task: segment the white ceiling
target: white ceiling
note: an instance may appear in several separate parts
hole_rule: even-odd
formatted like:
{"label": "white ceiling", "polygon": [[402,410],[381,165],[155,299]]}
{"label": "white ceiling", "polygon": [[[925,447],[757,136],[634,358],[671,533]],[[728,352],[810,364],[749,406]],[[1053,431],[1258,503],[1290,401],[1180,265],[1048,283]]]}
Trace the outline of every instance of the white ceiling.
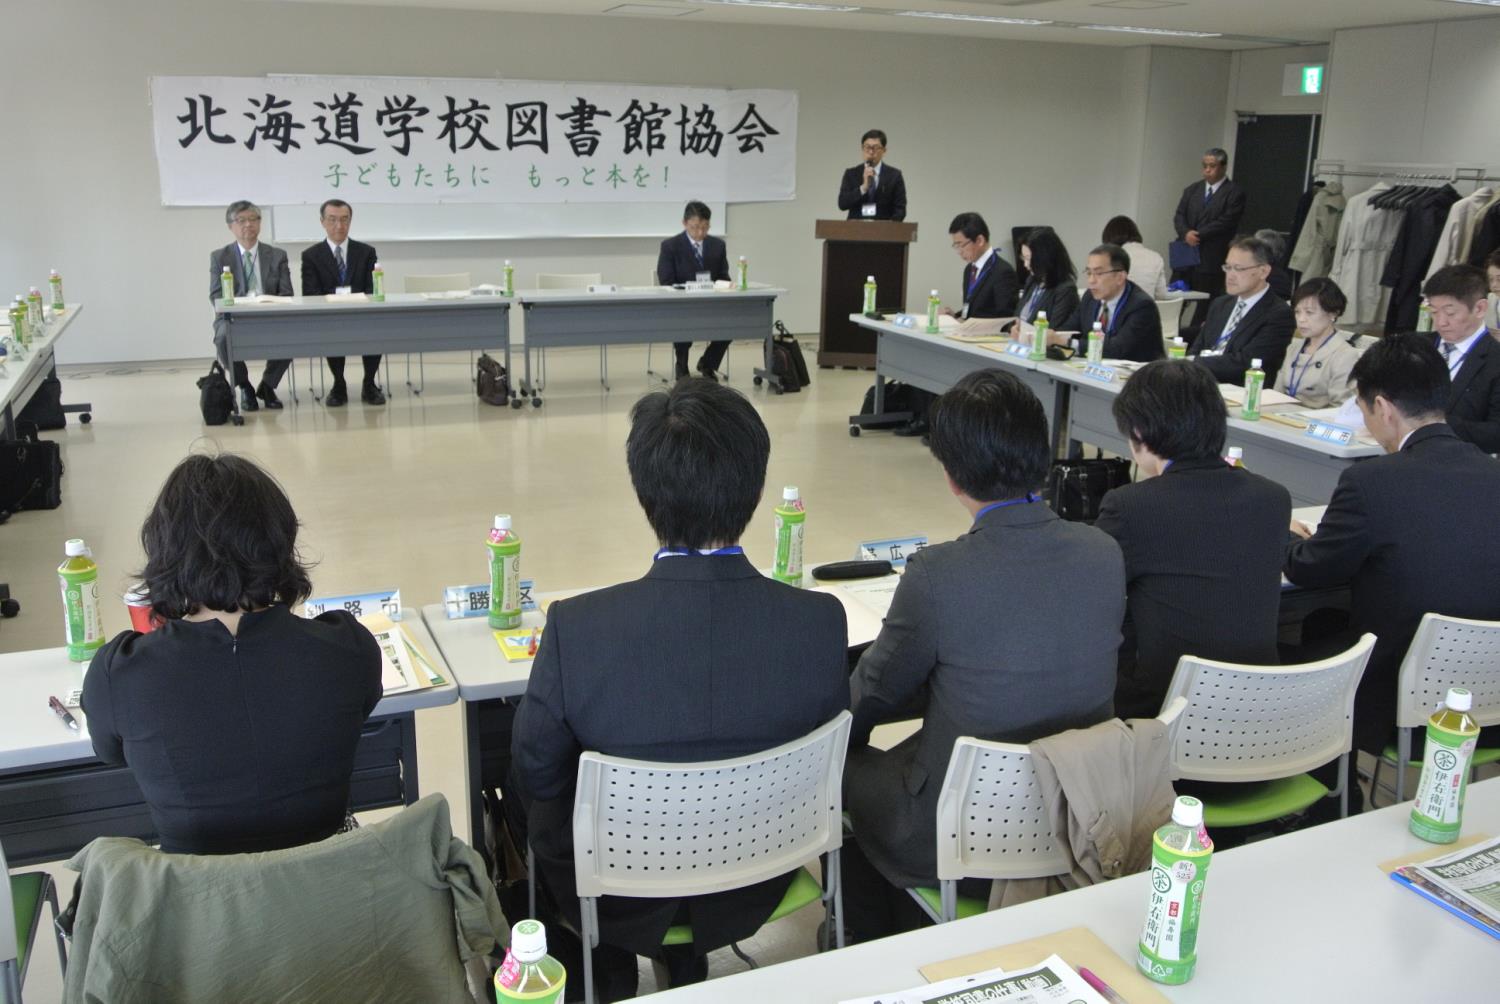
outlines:
{"label": "white ceiling", "polygon": [[[1149,44],[1235,49],[1285,44],[1328,42],[1337,29],[1427,21],[1500,16],[1500,9],[1442,0],[909,0],[821,0],[817,2],[860,7],[858,12],[836,13],[726,6],[690,0],[293,0],[304,2],[605,17],[651,18],[680,23],[745,24],[949,35],[1123,46]],[[1050,20],[1057,24],[1038,27],[893,16],[895,12],[913,10]],[[1080,30],[1086,23],[1222,33],[1222,38],[1201,38]]]}

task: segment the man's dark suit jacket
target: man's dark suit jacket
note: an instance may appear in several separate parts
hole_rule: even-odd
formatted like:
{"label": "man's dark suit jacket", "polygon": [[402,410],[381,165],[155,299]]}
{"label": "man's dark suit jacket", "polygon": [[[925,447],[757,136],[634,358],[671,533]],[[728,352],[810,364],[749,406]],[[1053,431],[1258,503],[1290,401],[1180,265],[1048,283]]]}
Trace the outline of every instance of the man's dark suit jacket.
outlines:
{"label": "man's dark suit jacket", "polygon": [[1229,294],[1218,297],[1210,304],[1204,324],[1187,352],[1212,371],[1219,383],[1240,386],[1244,381],[1244,374],[1254,359],[1261,359],[1266,376],[1265,387],[1273,386],[1294,332],[1295,321],[1290,307],[1268,288],[1259,301],[1240,319],[1220,356],[1201,356],[1202,352],[1212,349],[1227,324],[1237,298]]}
{"label": "man's dark suit jacket", "polygon": [[[567,917],[578,922],[571,822],[578,758],[586,750],[645,760],[683,762],[729,758],[760,752],[800,737],[833,718],[847,706],[847,642],[844,610],[832,597],[795,589],[762,576],[743,555],[693,556],[660,558],[642,579],[553,603],[513,732],[514,782],[528,808],[529,837],[543,877]],[[699,953],[749,936],[770,916],[791,881],[791,874],[755,886],[686,900]],[[656,953],[683,900],[605,897],[599,905],[603,941],[642,955]]]}
{"label": "man's dark suit jacket", "polygon": [[[1118,309],[1118,320],[1111,319],[1112,332],[1106,331],[1102,354],[1105,358],[1133,360],[1147,362],[1165,357],[1160,314],[1151,295],[1128,280]],[[1091,293],[1085,293],[1074,313],[1055,325],[1057,331],[1078,331],[1078,349],[1086,352],[1088,336],[1100,312],[1100,306]]]}
{"label": "man's dark suit jacket", "polygon": [[1344,470],[1314,537],[1289,544],[1284,574],[1295,584],[1315,587],[1350,584],[1353,632],[1373,632],[1378,639],[1355,698],[1355,748],[1377,752],[1393,739],[1399,668],[1423,613],[1500,621],[1500,538],[1487,518],[1500,494],[1500,463],[1459,439],[1447,424],[1439,423],[1416,429],[1397,453],[1356,463]]}
{"label": "man's dark suit jacket", "polygon": [[[997,251],[992,251],[990,260],[972,291],[965,294],[964,301],[968,306],[967,318],[1002,318],[1015,316],[1018,306],[1018,279],[1014,269]],[[960,288],[967,291],[974,264],[965,265]]]}
{"label": "man's dark suit jacket", "polygon": [[1115,489],[1104,497],[1096,526],[1117,540],[1124,554],[1127,589],[1127,611],[1115,699],[1116,714],[1122,718],[1157,716],[1181,655],[1260,665],[1276,665],[1282,562],[1291,510],[1290,494],[1283,486],[1212,456],[1205,460],[1176,460],[1161,475]]}
{"label": "man's dark suit jacket", "polygon": [[[906,215],[907,203],[906,191],[902,174],[899,170],[883,162],[879,169],[879,182],[875,190],[876,220],[904,221]],[[853,220],[863,218],[860,207],[866,197],[860,192],[865,165],[862,163],[846,170],[842,176],[837,207],[848,212],[847,219]]]}
{"label": "man's dark suit jacket", "polygon": [[1219,270],[1226,260],[1228,246],[1237,235],[1239,224],[1245,210],[1245,193],[1232,179],[1226,178],[1206,205],[1203,196],[1207,185],[1202,179],[1190,185],[1184,190],[1174,214],[1174,228],[1178,239],[1182,239],[1187,232],[1197,230],[1200,240],[1199,249],[1200,261],[1196,271],[1210,272]]}
{"label": "man's dark suit jacket", "polygon": [[[1071,316],[1078,306],[1079,294],[1076,286],[1069,280],[1042,290],[1032,316],[1022,319],[1033,323],[1036,315],[1045,312],[1051,325],[1057,325],[1061,319]],[[1018,311],[1022,311],[1039,284],[1039,280],[1033,278],[1021,292],[1018,298]]]}
{"label": "man's dark suit jacket", "polygon": [[684,231],[661,242],[657,268],[657,277],[659,285],[672,285],[696,281],[698,271],[710,272],[714,280],[730,280],[726,243],[721,239],[708,234],[703,241],[704,266],[700,269],[693,251],[692,242]]}
{"label": "man's dark suit jacket", "polygon": [[[1123,560],[1118,546],[1102,532],[1083,524],[1061,521],[1044,503],[1038,502],[990,509],[961,538],[922,549],[910,558],[878,637],[863,655],[849,684],[854,718],[845,781],[846,802],[861,849],[888,880],[901,887],[935,884],[935,810],[954,742],[959,735],[1021,743],[1110,719],[1125,595]],[[872,727],[883,720],[906,716],[914,703],[924,707],[921,730],[886,753],[866,748]]]}
{"label": "man's dark suit jacket", "polygon": [[[325,239],[306,248],[301,254],[301,289],[304,296],[333,294],[339,285],[337,264],[332,250]],[[346,251],[347,281],[352,293],[373,293],[373,267],[378,259],[375,247],[349,238]]]}
{"label": "man's dark suit jacket", "polygon": [[1477,339],[1453,379],[1446,406],[1448,423],[1460,439],[1473,443],[1486,453],[1500,453],[1500,345],[1495,341],[1494,334],[1488,332]]}

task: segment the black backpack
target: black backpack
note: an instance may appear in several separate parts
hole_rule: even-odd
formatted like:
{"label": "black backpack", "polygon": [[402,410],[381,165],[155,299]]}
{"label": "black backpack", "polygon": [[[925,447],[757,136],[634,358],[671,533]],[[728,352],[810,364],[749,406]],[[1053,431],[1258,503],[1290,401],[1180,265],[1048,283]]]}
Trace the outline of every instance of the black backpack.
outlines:
{"label": "black backpack", "polygon": [[200,408],[204,425],[223,425],[228,421],[234,405],[232,389],[220,364],[215,361],[208,374],[198,379],[197,384],[200,391]]}
{"label": "black backpack", "polygon": [[780,320],[774,323],[774,334],[767,361],[767,367],[775,379],[771,387],[781,392],[798,392],[810,383],[810,375],[799,343]]}
{"label": "black backpack", "polygon": [[484,403],[495,406],[504,406],[510,403],[510,389],[507,371],[504,366],[486,353],[482,353],[477,361],[476,386],[476,393]]}
{"label": "black backpack", "polygon": [[12,513],[25,510],[53,509],[61,506],[60,483],[63,472],[59,443],[39,440],[34,424],[17,422],[17,433],[21,438],[14,440],[0,440],[0,523]]}

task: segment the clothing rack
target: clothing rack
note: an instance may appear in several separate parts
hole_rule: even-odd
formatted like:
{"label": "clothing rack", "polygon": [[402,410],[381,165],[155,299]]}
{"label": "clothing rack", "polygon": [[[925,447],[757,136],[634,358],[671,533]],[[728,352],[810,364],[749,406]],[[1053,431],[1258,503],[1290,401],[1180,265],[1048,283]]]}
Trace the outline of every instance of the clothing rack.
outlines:
{"label": "clothing rack", "polygon": [[1481,167],[1456,167],[1444,172],[1415,170],[1403,167],[1385,166],[1376,164],[1348,166],[1342,161],[1328,160],[1319,160],[1314,163],[1313,177],[1348,177],[1395,181],[1401,183],[1424,182],[1464,182],[1481,183],[1500,182],[1500,175],[1486,173],[1486,169]]}

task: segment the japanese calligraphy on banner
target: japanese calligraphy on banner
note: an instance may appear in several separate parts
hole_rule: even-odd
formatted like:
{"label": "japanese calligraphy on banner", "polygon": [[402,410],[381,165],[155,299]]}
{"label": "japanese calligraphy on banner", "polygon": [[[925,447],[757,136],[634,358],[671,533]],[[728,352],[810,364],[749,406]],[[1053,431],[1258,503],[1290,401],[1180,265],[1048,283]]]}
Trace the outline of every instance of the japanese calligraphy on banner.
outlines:
{"label": "japanese calligraphy on banner", "polygon": [[153,128],[164,205],[222,205],[243,197],[267,204],[318,204],[332,196],[356,203],[439,203],[669,202],[693,198],[724,203],[794,199],[797,92],[552,82],[378,77],[276,76],[268,77],[152,77]]}

